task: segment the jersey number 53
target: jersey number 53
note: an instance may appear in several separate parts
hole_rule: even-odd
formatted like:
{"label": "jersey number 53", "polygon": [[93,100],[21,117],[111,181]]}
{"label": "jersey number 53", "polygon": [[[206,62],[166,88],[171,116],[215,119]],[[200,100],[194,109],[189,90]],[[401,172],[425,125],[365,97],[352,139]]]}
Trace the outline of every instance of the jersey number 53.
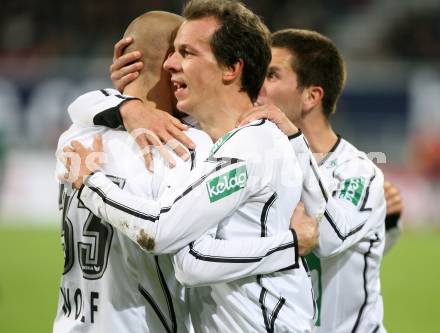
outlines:
{"label": "jersey number 53", "polygon": [[[61,185],[60,192],[60,205],[62,209],[62,222],[61,241],[64,252],[64,269],[63,274],[69,273],[77,261],[85,279],[94,280],[101,278],[106,270],[113,234],[113,227],[109,224],[104,222],[98,217],[94,215],[78,200],[76,191],[68,195],[66,190]],[[115,177],[109,177],[122,189],[125,183],[123,179]]]}

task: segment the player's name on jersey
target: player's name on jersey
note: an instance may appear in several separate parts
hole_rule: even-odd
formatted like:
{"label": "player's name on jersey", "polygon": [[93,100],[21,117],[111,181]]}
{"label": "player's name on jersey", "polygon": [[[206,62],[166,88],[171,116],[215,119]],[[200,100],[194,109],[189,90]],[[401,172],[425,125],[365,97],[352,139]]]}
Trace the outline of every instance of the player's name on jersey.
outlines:
{"label": "player's name on jersey", "polygon": [[92,291],[85,293],[79,288],[74,289],[62,287],[60,289],[63,299],[62,309],[66,317],[73,318],[80,321],[84,323],[94,323],[98,310],[99,292]]}

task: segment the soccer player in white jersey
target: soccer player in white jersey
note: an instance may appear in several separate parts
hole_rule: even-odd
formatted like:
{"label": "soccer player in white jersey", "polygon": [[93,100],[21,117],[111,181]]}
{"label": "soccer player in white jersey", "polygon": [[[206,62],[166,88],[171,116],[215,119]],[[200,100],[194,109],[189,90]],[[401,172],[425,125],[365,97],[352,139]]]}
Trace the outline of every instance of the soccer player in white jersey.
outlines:
{"label": "soccer player in white jersey", "polygon": [[[60,207],[62,211],[62,241],[64,249],[64,269],[60,287],[57,315],[54,324],[53,331],[62,333],[75,332],[189,332],[190,328],[188,311],[184,297],[183,288],[176,282],[170,257],[149,255],[139,250],[137,245],[111,225],[102,221],[86,208],[79,199],[76,191],[72,191],[66,186],[62,184],[60,194]],[[156,173],[151,174],[146,171],[142,154],[129,134],[123,131],[108,130],[103,127],[82,127],[74,125],[61,136],[58,146],[60,150],[73,139],[80,140],[86,144],[90,144],[96,134],[101,134],[105,143],[113,148],[108,153],[104,172],[121,188],[148,198],[156,198],[160,190],[160,185],[169,169],[162,160],[156,159]],[[152,12],[141,16],[128,27],[126,34],[130,35],[135,34],[141,40],[147,41],[156,39],[154,52],[144,56],[144,63],[150,70],[141,74],[138,79],[125,88],[125,92],[139,98],[145,102],[161,104],[165,110],[171,111],[169,95],[166,89],[169,85],[165,72],[161,70],[163,62],[169,51],[169,42],[173,33],[181,24],[182,17],[168,13]],[[82,96],[81,100],[88,99],[93,106],[99,105],[101,101],[118,105],[131,99],[105,89]],[[198,145],[198,154],[201,158],[209,152],[212,140],[202,132],[191,129],[188,133]],[[186,172],[196,160],[194,157],[172,172]],[[158,84],[162,86],[162,95],[156,95],[147,102],[147,97]],[[58,161],[57,172],[63,170]]]}
{"label": "soccer player in white jersey", "polygon": [[[382,172],[362,153],[332,130],[329,118],[334,111],[345,81],[345,66],[339,51],[329,39],[313,31],[287,29],[272,34],[272,60],[266,81],[260,93],[259,103],[275,103],[284,113],[272,109],[272,114],[264,113],[264,116],[279,124],[280,128],[289,128],[289,120],[302,130],[319,162],[319,170],[330,193],[323,221],[320,225],[320,240],[318,248],[307,259],[312,272],[312,278],[320,311],[317,323],[317,332],[348,332],[385,332],[383,325],[383,308],[379,276],[385,237],[385,212],[384,185]],[[244,116],[243,124],[263,116],[257,113]]]}
{"label": "soccer player in white jersey", "polygon": [[[302,176],[292,148],[287,139],[274,125],[266,121],[260,121],[236,130],[232,130],[241,114],[251,107],[263,82],[270,55],[266,29],[255,15],[235,1],[194,1],[189,3],[184,13],[187,19],[178,32],[175,42],[176,51],[164,64],[171,74],[176,87],[177,106],[197,119],[204,130],[213,138],[219,140],[204,163],[197,165],[183,186],[177,187],[171,182],[171,190],[158,202],[132,195],[114,186],[101,171],[87,177],[78,195],[82,202],[95,213],[111,223],[146,250],[164,252],[174,252],[204,233],[209,227],[216,238],[244,240],[248,237],[278,235],[288,227],[284,214],[289,214],[298,202],[302,186]],[[286,270],[213,285],[197,294],[199,317],[194,319],[196,331],[273,331],[310,332],[314,312],[309,279],[302,261],[297,257]],[[91,170],[83,163],[92,151],[75,142],[70,150],[81,154],[80,176],[89,175]],[[210,255],[208,262],[229,259]],[[237,263],[252,259],[248,257],[235,258]],[[182,252],[191,254],[193,243]],[[181,263],[182,274],[190,274]],[[295,246],[296,241],[291,241],[286,246]],[[82,177],[74,185],[80,186]]]}

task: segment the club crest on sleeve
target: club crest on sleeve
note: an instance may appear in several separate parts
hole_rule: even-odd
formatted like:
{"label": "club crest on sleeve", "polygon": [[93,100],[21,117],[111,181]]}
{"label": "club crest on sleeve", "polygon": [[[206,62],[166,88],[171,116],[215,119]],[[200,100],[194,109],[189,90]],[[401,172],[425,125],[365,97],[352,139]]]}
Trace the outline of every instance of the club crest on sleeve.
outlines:
{"label": "club crest on sleeve", "polygon": [[365,190],[365,178],[361,177],[352,177],[354,178],[349,178],[344,181],[342,185],[342,188],[337,191],[337,197],[345,199],[349,201],[354,205],[357,206],[364,194]]}
{"label": "club crest on sleeve", "polygon": [[211,203],[215,202],[228,196],[233,193],[238,191],[246,186],[247,182],[247,169],[245,165],[243,165],[234,169],[233,169],[228,172],[214,178],[210,180],[206,183],[209,197]]}

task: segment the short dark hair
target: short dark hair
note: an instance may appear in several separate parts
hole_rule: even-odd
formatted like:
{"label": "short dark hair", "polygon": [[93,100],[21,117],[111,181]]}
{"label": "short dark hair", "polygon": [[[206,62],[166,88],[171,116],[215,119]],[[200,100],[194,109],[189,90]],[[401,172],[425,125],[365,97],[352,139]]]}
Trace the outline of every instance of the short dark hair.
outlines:
{"label": "short dark hair", "polygon": [[213,53],[218,63],[225,66],[230,67],[236,63],[241,59],[244,63],[241,84],[242,90],[246,92],[252,101],[256,100],[266,77],[268,66],[271,60],[270,39],[270,32],[259,17],[247,8],[241,2],[230,0],[191,0],[185,6],[182,15],[186,20],[193,20],[208,17],[214,17],[221,23],[221,27],[214,32],[210,42]]}
{"label": "short dark hair", "polygon": [[284,48],[291,52],[294,57],[292,67],[298,77],[298,85],[303,88],[311,86],[320,86],[324,91],[324,95],[322,103],[324,113],[327,118],[336,111],[336,104],[340,96],[346,81],[346,73],[345,64],[341,54],[333,42],[328,38],[314,31],[295,29],[284,29],[276,32],[272,34],[272,47],[280,48]]}

